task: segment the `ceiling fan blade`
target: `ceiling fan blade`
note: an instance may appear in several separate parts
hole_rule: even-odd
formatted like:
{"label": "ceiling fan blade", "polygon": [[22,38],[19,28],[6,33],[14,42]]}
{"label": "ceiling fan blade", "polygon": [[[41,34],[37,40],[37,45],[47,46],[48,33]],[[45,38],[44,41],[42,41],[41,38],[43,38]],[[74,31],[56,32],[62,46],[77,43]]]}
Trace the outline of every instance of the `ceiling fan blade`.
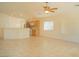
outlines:
{"label": "ceiling fan blade", "polygon": [[54,11],[49,11],[52,12],[56,12]]}
{"label": "ceiling fan blade", "polygon": [[49,10],[57,10],[59,8],[52,8]]}

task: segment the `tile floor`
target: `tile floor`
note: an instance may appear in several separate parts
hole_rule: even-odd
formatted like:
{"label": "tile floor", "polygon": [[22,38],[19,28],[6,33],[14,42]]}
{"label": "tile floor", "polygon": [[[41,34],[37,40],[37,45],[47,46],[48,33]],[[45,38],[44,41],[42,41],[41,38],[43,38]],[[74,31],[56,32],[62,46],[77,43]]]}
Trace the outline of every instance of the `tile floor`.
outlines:
{"label": "tile floor", "polygon": [[70,57],[75,57],[79,56],[79,44],[77,43],[70,42],[58,39],[53,38],[39,37],[31,37],[33,38],[24,39],[20,39],[8,40],[10,39],[4,40],[0,40],[0,56],[3,57],[41,57],[39,56],[44,57],[48,57],[52,56],[53,57],[54,56],[55,57],[59,56],[57,57],[67,57],[65,56]]}

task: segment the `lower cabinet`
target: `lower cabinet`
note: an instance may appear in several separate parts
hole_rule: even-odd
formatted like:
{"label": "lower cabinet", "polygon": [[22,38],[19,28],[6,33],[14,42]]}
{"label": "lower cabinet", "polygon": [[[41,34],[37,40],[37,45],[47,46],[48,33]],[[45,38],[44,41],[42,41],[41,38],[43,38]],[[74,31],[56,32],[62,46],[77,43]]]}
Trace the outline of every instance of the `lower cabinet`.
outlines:
{"label": "lower cabinet", "polygon": [[5,29],[4,30],[4,39],[25,39],[30,37],[30,29],[28,28],[7,28]]}

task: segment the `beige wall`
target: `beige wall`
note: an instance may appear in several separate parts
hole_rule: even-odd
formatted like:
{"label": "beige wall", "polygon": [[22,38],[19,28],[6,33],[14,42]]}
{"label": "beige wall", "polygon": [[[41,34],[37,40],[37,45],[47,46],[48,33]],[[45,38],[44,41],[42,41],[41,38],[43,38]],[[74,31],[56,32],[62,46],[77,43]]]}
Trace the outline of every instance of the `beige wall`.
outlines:
{"label": "beige wall", "polygon": [[77,12],[74,13],[75,12],[69,13],[71,14],[67,13],[65,15],[67,16],[64,16],[64,20],[63,21],[64,25],[65,33],[63,36],[65,40],[76,42],[78,42],[79,44],[79,17]]}
{"label": "beige wall", "polygon": [[[50,17],[44,18],[40,18],[41,24],[40,31],[41,31],[40,35],[43,36],[54,38],[65,40],[74,42],[78,42],[79,44],[79,19],[78,14],[74,13],[76,14],[73,13],[71,14],[65,13],[62,14]],[[45,31],[44,32],[43,26],[43,22],[47,20],[50,20],[54,22],[55,26],[54,25],[54,30],[50,31],[51,32],[47,31],[49,32]]]}
{"label": "beige wall", "polygon": [[[40,30],[40,32],[41,30],[40,35],[43,36],[54,38],[59,38],[57,39],[61,38],[61,32],[62,34],[61,29],[61,20],[59,16],[57,17],[52,17],[40,18],[41,23]],[[50,21],[54,22],[54,30],[50,31],[44,31],[44,23],[43,25],[44,21]]]}

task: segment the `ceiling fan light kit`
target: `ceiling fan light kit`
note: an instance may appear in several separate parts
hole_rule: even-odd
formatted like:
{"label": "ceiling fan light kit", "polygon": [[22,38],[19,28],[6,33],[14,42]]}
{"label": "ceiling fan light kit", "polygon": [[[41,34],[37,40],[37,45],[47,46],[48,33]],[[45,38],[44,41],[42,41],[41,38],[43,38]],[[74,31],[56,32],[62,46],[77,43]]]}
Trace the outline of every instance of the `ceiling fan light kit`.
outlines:
{"label": "ceiling fan light kit", "polygon": [[48,14],[50,12],[46,10],[45,13]]}

